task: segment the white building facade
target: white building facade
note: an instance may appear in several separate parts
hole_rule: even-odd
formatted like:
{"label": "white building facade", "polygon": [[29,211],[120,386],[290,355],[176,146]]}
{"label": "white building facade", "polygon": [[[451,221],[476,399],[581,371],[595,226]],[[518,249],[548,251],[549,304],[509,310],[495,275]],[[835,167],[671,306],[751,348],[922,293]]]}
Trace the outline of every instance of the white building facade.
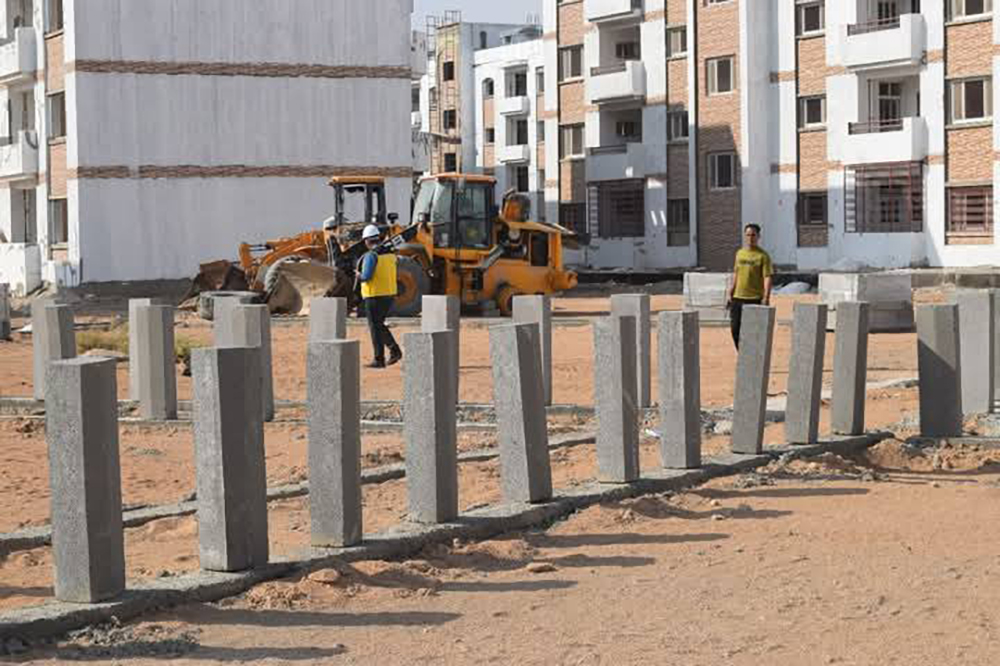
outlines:
{"label": "white building facade", "polygon": [[0,18],[0,84],[9,109],[5,143],[0,150],[0,279],[23,293],[45,282],[72,286],[85,282],[167,279],[191,276],[203,261],[234,257],[239,243],[291,235],[319,224],[330,213],[332,200],[325,180],[336,174],[382,175],[388,179],[388,208],[408,220],[412,172],[407,101],[411,86],[411,0],[297,0],[293,12],[285,0],[216,0],[195,10],[186,0],[5,0]]}

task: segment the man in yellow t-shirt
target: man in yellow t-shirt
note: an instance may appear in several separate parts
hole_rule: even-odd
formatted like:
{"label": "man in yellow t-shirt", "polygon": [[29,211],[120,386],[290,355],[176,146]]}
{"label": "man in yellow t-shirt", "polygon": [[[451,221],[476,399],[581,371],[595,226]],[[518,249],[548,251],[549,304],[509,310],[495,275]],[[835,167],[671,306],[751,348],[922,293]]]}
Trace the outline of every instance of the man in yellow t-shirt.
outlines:
{"label": "man in yellow t-shirt", "polygon": [[727,303],[730,314],[731,331],[734,343],[738,350],[741,325],[742,309],[744,305],[769,305],[772,286],[773,265],[769,256],[758,244],[761,233],[760,225],[755,224],[747,224],[744,229],[744,246],[736,253],[734,267],[734,277],[728,294]]}

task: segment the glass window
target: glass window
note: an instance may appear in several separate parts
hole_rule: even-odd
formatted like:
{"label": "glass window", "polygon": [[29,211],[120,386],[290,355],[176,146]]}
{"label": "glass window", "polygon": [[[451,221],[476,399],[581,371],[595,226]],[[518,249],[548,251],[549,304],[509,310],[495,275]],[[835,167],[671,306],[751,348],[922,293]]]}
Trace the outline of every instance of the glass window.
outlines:
{"label": "glass window", "polygon": [[822,127],[826,125],[825,102],[825,96],[813,96],[809,97],[800,98],[799,103],[799,128],[811,128]]}
{"label": "glass window", "polygon": [[992,118],[992,92],[991,77],[952,81],[950,87],[950,102],[951,121],[956,122],[982,120]]}
{"label": "glass window", "polygon": [[449,81],[454,80],[455,76],[455,71],[454,62],[449,61],[443,63],[442,70],[442,79],[445,81]]}
{"label": "glass window", "polygon": [[667,53],[668,57],[680,57],[686,55],[687,51],[687,31],[686,26],[679,26],[675,27],[671,27],[667,29]]}
{"label": "glass window", "polygon": [[456,191],[455,202],[459,232],[462,246],[483,247],[489,245],[489,241],[487,213],[487,191],[486,186],[479,184],[460,184]]}
{"label": "glass window", "polygon": [[668,112],[667,117],[667,127],[668,141],[686,141],[689,135],[688,118],[687,110],[676,111]]}
{"label": "glass window", "polygon": [[583,73],[582,66],[582,60],[583,46],[574,46],[560,49],[559,56],[559,80],[562,81],[573,78],[581,77]]}
{"label": "glass window", "polygon": [[710,188],[718,190],[725,189],[732,189],[738,186],[738,171],[736,153],[726,152],[728,153],[715,153],[709,154],[709,164]]}
{"label": "glass window", "polygon": [[560,127],[560,158],[580,157],[584,156],[583,125],[572,125]]}
{"label": "glass window", "polygon": [[733,63],[734,59],[731,55],[723,58],[710,59],[707,62],[708,91],[710,95],[728,93],[735,90],[734,71]]}
{"label": "glass window", "polygon": [[805,35],[821,33],[825,27],[825,13],[824,2],[819,1],[801,2],[796,6],[796,35]]}
{"label": "glass window", "polygon": [[975,186],[973,187],[954,187],[948,188],[948,222],[947,231],[952,234],[977,235],[993,238],[993,186]]}
{"label": "glass window", "polygon": [[950,13],[952,18],[959,18],[979,16],[992,12],[992,0],[951,0],[950,5],[951,9]]}
{"label": "glass window", "polygon": [[48,133],[50,138],[58,138],[65,137],[66,133],[66,123],[65,92],[60,92],[49,95],[48,99],[49,107],[49,129]]}
{"label": "glass window", "polygon": [[674,199],[668,200],[667,233],[667,245],[670,247],[684,247],[690,245],[690,216],[689,199]]}

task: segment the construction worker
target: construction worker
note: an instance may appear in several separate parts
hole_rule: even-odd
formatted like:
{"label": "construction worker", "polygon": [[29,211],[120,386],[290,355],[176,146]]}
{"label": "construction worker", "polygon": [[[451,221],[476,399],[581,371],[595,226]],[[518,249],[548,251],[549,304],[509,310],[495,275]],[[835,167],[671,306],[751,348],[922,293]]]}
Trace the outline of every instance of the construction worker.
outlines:
{"label": "construction worker", "polygon": [[[389,250],[379,254],[377,250],[382,234],[376,225],[370,224],[363,229],[362,237],[369,251],[361,257],[358,274],[373,346],[374,359],[367,367],[380,368],[397,363],[402,357],[402,352],[385,322],[397,292],[397,256]],[[387,363],[384,354],[386,346],[390,349],[390,356]]]}
{"label": "construction worker", "polygon": [[742,310],[745,305],[769,305],[772,287],[773,266],[769,254],[758,246],[762,228],[756,224],[747,224],[744,228],[744,246],[736,253],[734,265],[734,274],[727,298],[727,307],[730,313],[731,335],[738,351],[741,326]]}

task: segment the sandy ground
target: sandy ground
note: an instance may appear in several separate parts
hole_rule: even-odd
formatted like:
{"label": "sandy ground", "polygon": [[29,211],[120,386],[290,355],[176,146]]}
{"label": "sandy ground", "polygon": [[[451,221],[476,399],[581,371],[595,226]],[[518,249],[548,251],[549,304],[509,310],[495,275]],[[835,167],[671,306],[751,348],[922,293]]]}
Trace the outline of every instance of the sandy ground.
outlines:
{"label": "sandy ground", "polygon": [[489,542],[435,547],[412,561],[347,564],[302,578],[268,583],[224,603],[184,607],[123,628],[113,625],[86,630],[54,647],[36,650],[18,661],[33,663],[209,664],[218,662],[368,664],[678,664],[694,665],[931,664],[997,664],[1000,596],[994,583],[1000,534],[984,527],[1000,521],[1000,455],[994,452],[947,449],[931,453],[889,440],[856,462],[831,456],[770,467],[762,473],[716,481],[690,492],[653,496],[590,508],[544,531],[517,534]]}
{"label": "sandy ground", "polygon": [[[188,608],[136,625],[95,629],[35,657],[50,662],[157,663],[168,657],[185,664],[259,660],[263,663],[646,663],[725,664],[899,663],[926,655],[938,663],[988,663],[998,599],[984,583],[999,539],[980,527],[995,518],[998,469],[991,453],[950,451],[933,458],[891,441],[869,460],[817,462],[714,483],[688,493],[592,508],[546,531],[437,550],[412,563],[370,562],[300,580],[266,584],[233,601]],[[123,496],[127,507],[183,500],[195,490],[191,428],[178,426],[121,426]],[[0,532],[47,523],[49,502],[43,421],[5,418],[0,427]],[[557,299],[554,355],[554,396],[557,403],[591,404],[593,391],[592,334],[586,319],[606,311],[607,299]],[[197,522],[189,517],[162,520],[125,532],[129,579],[171,575],[197,569]],[[9,555],[0,565],[0,610],[36,604],[51,596],[51,551],[43,548]],[[702,399],[705,406],[731,405],[735,356],[727,327],[702,327]],[[307,431],[302,423],[274,423],[266,427],[268,482],[274,485],[306,479]],[[296,321],[273,326],[277,398],[304,400],[306,324]],[[462,324],[462,401],[492,402],[487,328],[471,319]],[[913,334],[875,334],[870,339],[869,380],[916,376],[916,346]],[[301,498],[269,503],[271,553],[289,555],[308,545],[308,499]],[[902,438],[917,409],[916,389],[895,388],[869,392],[868,429],[892,428]],[[402,480],[364,487],[365,531],[379,531],[405,519],[406,483]],[[31,340],[0,344],[0,396],[27,396],[31,393]],[[460,506],[465,509],[496,502],[500,498],[498,464],[491,461],[460,466]],[[558,450],[551,455],[556,488],[593,478],[593,445]],[[367,469],[404,459],[399,433],[365,434],[363,464]],[[400,399],[401,374],[398,368],[363,371],[363,399]],[[782,395],[787,375],[790,327],[777,326],[769,395]],[[461,433],[461,451],[494,446],[494,434]],[[211,331],[204,323],[185,319],[177,333],[208,343]],[[703,440],[706,456],[728,449],[729,437],[711,434]],[[656,442],[647,436],[641,449],[644,468],[657,466]],[[680,296],[654,296],[654,311],[680,308]],[[783,444],[783,426],[774,423],[765,430],[766,445]],[[794,298],[777,298],[779,321],[789,321]],[[119,394],[127,396],[128,365],[119,365]],[[832,380],[832,335],[828,337],[825,380]],[[349,330],[369,354],[363,327]],[[549,423],[560,432],[592,423]],[[180,396],[190,397],[190,380],[180,377]],[[822,431],[827,431],[828,408],[824,405]]]}

